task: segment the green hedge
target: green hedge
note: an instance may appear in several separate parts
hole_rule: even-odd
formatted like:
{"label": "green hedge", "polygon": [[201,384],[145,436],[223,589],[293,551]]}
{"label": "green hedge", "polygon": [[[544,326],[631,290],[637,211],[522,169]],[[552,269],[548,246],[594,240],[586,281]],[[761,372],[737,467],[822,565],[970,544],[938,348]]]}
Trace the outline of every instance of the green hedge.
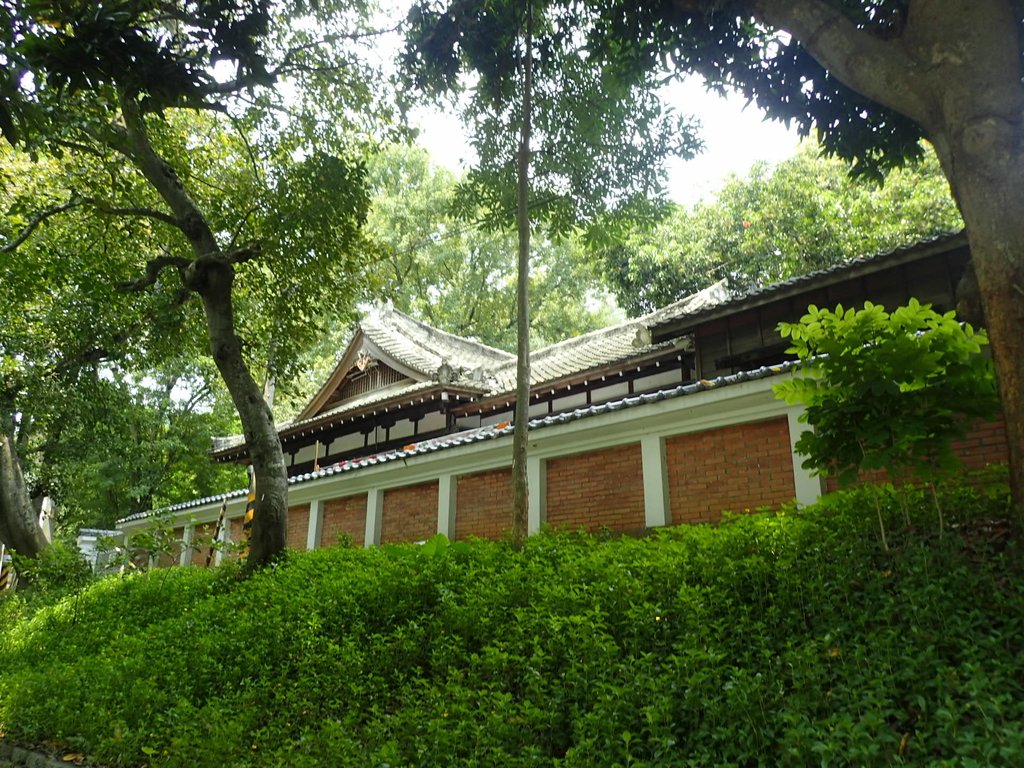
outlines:
{"label": "green hedge", "polygon": [[97,763],[130,766],[591,766],[1024,765],[1024,559],[1002,533],[1006,499],[959,488],[943,497],[952,525],[940,541],[930,501],[910,500],[915,527],[908,529],[892,493],[885,496],[892,551],[882,552],[869,490],[839,494],[808,510],[738,517],[719,527],[676,527],[639,540],[548,534],[532,537],[521,552],[499,543],[327,550],[293,555],[275,569],[241,582],[233,570],[173,569],[103,581],[51,605],[33,607],[14,598],[0,603],[0,730],[8,741],[84,752]]}

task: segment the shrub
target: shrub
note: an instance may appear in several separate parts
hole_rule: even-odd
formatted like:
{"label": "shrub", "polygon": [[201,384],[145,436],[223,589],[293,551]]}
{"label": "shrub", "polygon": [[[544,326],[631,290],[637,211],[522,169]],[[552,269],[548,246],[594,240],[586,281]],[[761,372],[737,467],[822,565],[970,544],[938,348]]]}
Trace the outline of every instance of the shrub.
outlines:
{"label": "shrub", "polygon": [[867,302],[862,310],[820,309],[812,305],[799,323],[780,323],[779,332],[793,342],[789,350],[805,363],[798,374],[773,388],[780,398],[807,406],[801,420],[815,428],[802,434],[795,449],[807,458],[803,466],[822,474],[837,474],[841,480],[851,480],[863,469],[885,469],[892,478],[908,474],[928,480],[958,466],[950,444],[974,418],[992,418],[999,409],[992,361],[980,353],[987,340],[984,333],[958,323],[953,312],[941,315],[912,299],[908,305],[888,314],[883,307]]}
{"label": "shrub", "polygon": [[974,418],[992,419],[999,407],[992,360],[980,353],[987,340],[984,333],[957,321],[953,312],[939,314],[913,299],[890,314],[881,306],[866,302],[862,310],[844,309],[840,304],[834,311],[811,306],[798,323],[780,323],[779,332],[793,341],[789,350],[804,363],[791,379],[773,387],[777,397],[806,406],[799,419],[814,428],[801,434],[794,449],[806,457],[802,466],[820,475],[836,475],[844,483],[855,479],[862,470],[884,469],[893,481],[913,478],[931,483],[950,475],[960,464],[951,447],[954,438],[962,436]]}
{"label": "shrub", "polygon": [[60,542],[55,542],[40,553],[36,558],[14,556],[14,567],[24,588],[34,592],[54,597],[78,590],[88,584],[93,578],[92,568],[78,549]]}
{"label": "shrub", "polygon": [[[302,552],[244,582],[216,569],[178,568],[102,580],[74,599],[18,614],[0,627],[0,657],[6,667],[0,693],[0,728],[8,739],[83,751],[102,764],[178,766],[444,766],[1024,765],[1024,666],[1016,643],[1024,629],[1024,561],[998,532],[1006,499],[961,486],[950,490],[951,534],[940,542],[904,528],[885,553],[863,511],[870,498],[864,488],[833,495],[813,508],[737,517],[722,525],[670,528],[646,538],[603,541],[584,535],[539,534],[517,552],[503,542]],[[882,514],[896,515],[896,498],[883,493]]]}

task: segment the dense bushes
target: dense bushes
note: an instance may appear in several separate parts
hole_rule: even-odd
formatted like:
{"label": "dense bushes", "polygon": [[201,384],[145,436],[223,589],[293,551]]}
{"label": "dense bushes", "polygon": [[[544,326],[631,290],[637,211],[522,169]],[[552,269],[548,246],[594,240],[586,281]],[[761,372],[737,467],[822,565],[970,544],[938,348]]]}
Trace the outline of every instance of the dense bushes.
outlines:
{"label": "dense bushes", "polygon": [[719,527],[678,527],[641,540],[546,534],[530,539],[521,553],[494,543],[367,550],[341,548],[293,556],[275,569],[240,582],[230,570],[175,569],[104,581],[46,608],[30,611],[13,599],[0,604],[0,729],[8,740],[84,751],[97,762],[121,765],[385,766],[422,765],[530,766],[883,765],[1019,765],[1024,763],[1024,661],[1017,655],[1024,632],[1024,570],[997,517],[1003,502],[960,487],[943,499],[948,514],[958,509],[953,534],[937,539],[931,504],[922,500],[916,530],[904,529],[894,501],[890,504],[891,552],[880,549],[871,501],[860,490],[838,495],[809,510],[737,518]]}

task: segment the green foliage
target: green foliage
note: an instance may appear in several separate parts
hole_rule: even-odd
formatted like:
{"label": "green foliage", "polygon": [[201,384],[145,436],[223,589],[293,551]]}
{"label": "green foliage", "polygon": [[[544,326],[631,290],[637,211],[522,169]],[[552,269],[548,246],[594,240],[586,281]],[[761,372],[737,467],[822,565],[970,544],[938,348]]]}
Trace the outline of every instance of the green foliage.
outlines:
{"label": "green foliage", "polygon": [[984,332],[959,323],[953,312],[941,315],[912,299],[909,304],[890,313],[868,301],[861,311],[838,306],[834,311],[811,306],[799,323],[780,323],[780,333],[793,341],[789,350],[805,362],[801,373],[775,387],[776,396],[807,407],[800,419],[815,429],[802,433],[795,450],[808,457],[802,465],[821,474],[837,474],[841,480],[852,480],[859,470],[884,468],[893,479],[911,473],[920,478],[932,478],[958,465],[950,443],[968,427],[971,418],[991,418],[999,407],[991,359],[981,353],[987,339]]}
{"label": "green foliage", "polygon": [[[431,166],[425,151],[396,145],[374,157],[368,165],[374,204],[368,219],[368,234],[384,246],[385,258],[378,263],[385,296],[393,300],[396,307],[441,329],[511,351],[515,349],[515,320],[516,244],[513,233],[495,231],[454,218],[451,207],[459,182],[453,175]],[[551,343],[610,324],[607,310],[589,308],[600,303],[605,294],[593,267],[576,241],[534,238],[531,259],[531,341],[538,345]],[[485,213],[478,207],[472,220]]]}
{"label": "green foliage", "polygon": [[[864,489],[834,495],[812,509],[735,517],[719,527],[691,526],[664,530],[647,538],[604,541],[581,535],[538,535],[517,552],[504,543],[433,541],[426,547],[340,548],[298,554],[244,582],[236,580],[237,569],[174,569],[103,580],[73,598],[30,609],[14,600],[0,606],[0,654],[6,669],[0,695],[0,727],[11,742],[56,744],[108,765],[213,766],[323,766],[441,765],[578,766],[828,765],[1013,766],[1024,760],[1024,670],[1015,640],[1024,630],[1024,559],[1005,538],[1006,497],[963,486],[941,491],[954,517],[945,540],[901,529],[885,554],[863,510],[872,501]],[[912,499],[914,521],[931,517],[930,504],[922,493]],[[886,494],[882,513],[896,520],[898,500]]]}
{"label": "green foliage", "polygon": [[75,547],[57,542],[46,548],[37,558],[25,558],[14,555],[14,565],[19,577],[19,590],[27,589],[31,592],[51,598],[61,597],[84,587],[93,580],[93,574],[89,564]]}
{"label": "green foliage", "polygon": [[[415,1],[409,13],[403,62],[406,76],[413,88],[430,95],[454,96],[465,90],[465,80],[474,81],[469,97],[460,103],[479,160],[459,186],[455,208],[464,219],[482,217],[495,228],[515,221],[517,186],[517,156],[522,116],[524,64],[528,55],[532,61],[532,127],[529,204],[531,221],[542,222],[550,235],[565,236],[579,228],[598,242],[616,238],[624,221],[649,220],[658,213],[664,187],[666,157],[691,157],[701,147],[692,122],[665,106],[658,96],[659,79],[651,73],[622,66],[620,61],[601,57],[589,41],[598,31],[599,18],[588,3],[506,0],[447,0],[443,3]],[[528,10],[532,19],[533,51],[523,50]]]}
{"label": "green foliage", "polygon": [[757,163],[745,178],[732,177],[716,197],[689,208],[676,207],[654,228],[638,229],[621,243],[602,251],[607,280],[622,307],[633,317],[680,299],[725,277],[738,290],[765,285],[857,257],[884,252],[924,239],[960,229],[963,225],[934,152],[926,146],[922,161],[889,173],[882,187],[869,181],[851,179],[842,160],[822,158],[816,143],[804,142],[796,156],[772,168]]}

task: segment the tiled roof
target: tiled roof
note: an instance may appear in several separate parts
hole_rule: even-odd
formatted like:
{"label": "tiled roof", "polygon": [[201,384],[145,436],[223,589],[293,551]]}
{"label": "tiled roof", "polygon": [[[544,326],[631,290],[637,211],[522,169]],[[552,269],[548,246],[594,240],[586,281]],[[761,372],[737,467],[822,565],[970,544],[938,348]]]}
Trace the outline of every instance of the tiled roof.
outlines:
{"label": "tiled roof", "polygon": [[733,293],[723,300],[694,311],[678,311],[671,305],[652,314],[658,316],[648,327],[674,324],[684,316],[695,321],[702,320],[706,315],[734,309],[746,303],[788,292],[794,289],[805,289],[813,287],[815,283],[826,282],[867,267],[884,267],[918,251],[939,247],[947,248],[967,245],[966,233],[962,231],[938,235],[894,250],[847,260],[834,265],[762,286],[752,287],[743,292]]}
{"label": "tiled roof", "polygon": [[[666,400],[687,396],[748,381],[766,378],[793,370],[800,363],[793,361],[777,365],[682,385],[650,393],[637,395],[530,420],[530,429],[535,430]],[[512,433],[513,427],[509,424],[481,427],[449,435],[413,443],[402,448],[342,461],[316,471],[288,478],[288,483],[292,485],[408,458],[464,445],[493,439]],[[153,516],[181,511],[207,504],[245,496],[248,489],[240,489],[231,492],[188,501],[150,512],[139,513],[117,520],[118,525]]]}
{"label": "tiled roof", "polygon": [[[389,307],[379,307],[370,312],[359,324],[363,334],[382,351],[424,375],[433,377],[443,362],[453,369],[452,388],[479,394],[500,394],[515,391],[516,356],[433,328]],[[660,310],[615,326],[598,330],[539,349],[531,354],[531,385],[536,386],[566,378],[572,375],[646,354],[657,349],[671,347],[671,343],[651,344],[648,329],[669,313],[675,318],[724,302],[729,296],[724,280]],[[412,382],[403,388],[377,390],[306,419],[277,424],[279,433],[363,409],[377,403],[396,401],[437,386],[437,381]],[[244,446],[244,436],[214,438],[212,451],[219,452]]]}
{"label": "tiled roof", "polygon": [[473,370],[489,368],[515,359],[515,355],[486,345],[439,330],[416,320],[391,307],[377,307],[366,315],[359,323],[365,337],[384,352],[430,378],[444,362],[457,371],[461,370],[467,375]]}
{"label": "tiled roof", "polygon": [[[673,347],[679,333],[701,320],[754,303],[830,281],[860,270],[882,267],[925,249],[967,244],[963,231],[931,238],[897,250],[851,260],[786,280],[736,294],[729,291],[725,279],[695,294],[643,316],[618,325],[584,334],[537,350],[531,354],[531,387],[537,387]],[[452,386],[487,396],[507,395],[515,390],[516,362],[515,355],[431,327],[388,306],[374,308],[359,324],[365,338],[384,353],[429,379],[434,379],[443,362],[452,368]],[[407,388],[374,392],[308,419],[281,424],[277,429],[281,432],[380,403],[396,401],[434,385],[434,381],[411,384]],[[243,446],[244,442],[241,436],[215,439],[214,452]]]}
{"label": "tiled roof", "polygon": [[[647,330],[668,317],[679,317],[698,312],[728,300],[729,294],[725,281],[723,280],[701,291],[654,312],[618,325],[584,334],[537,350],[531,354],[531,386],[537,386],[569,377],[579,373],[607,366],[663,348],[671,347],[671,343],[652,344]],[[516,366],[514,358],[510,363],[493,369],[490,374],[493,378],[492,395],[515,390]]]}

